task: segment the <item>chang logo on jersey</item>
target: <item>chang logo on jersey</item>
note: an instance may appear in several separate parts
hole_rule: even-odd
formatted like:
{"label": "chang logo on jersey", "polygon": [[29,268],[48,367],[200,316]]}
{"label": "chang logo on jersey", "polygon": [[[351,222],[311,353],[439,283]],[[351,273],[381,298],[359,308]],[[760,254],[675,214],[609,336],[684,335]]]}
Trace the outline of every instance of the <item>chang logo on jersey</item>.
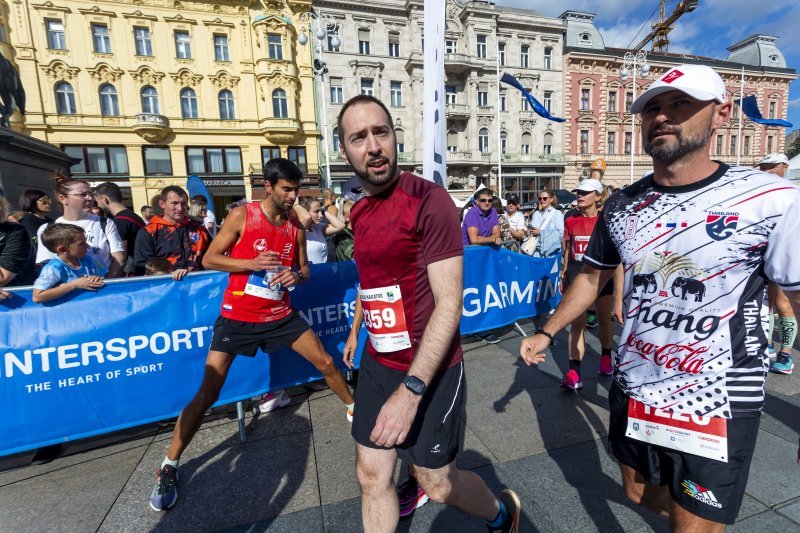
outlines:
{"label": "chang logo on jersey", "polygon": [[260,238],[259,239],[255,239],[253,242],[253,247],[255,251],[259,253],[263,252],[267,250],[268,246],[266,239]]}
{"label": "chang logo on jersey", "polygon": [[689,480],[684,480],[681,485],[684,489],[685,494],[703,503],[716,508],[722,508],[722,506],[717,499],[711,490],[701,486],[698,484]]}
{"label": "chang logo on jersey", "polygon": [[715,240],[720,241],[726,239],[734,234],[736,229],[739,216],[739,212],[722,212],[708,211],[706,221],[706,230],[708,235]]}

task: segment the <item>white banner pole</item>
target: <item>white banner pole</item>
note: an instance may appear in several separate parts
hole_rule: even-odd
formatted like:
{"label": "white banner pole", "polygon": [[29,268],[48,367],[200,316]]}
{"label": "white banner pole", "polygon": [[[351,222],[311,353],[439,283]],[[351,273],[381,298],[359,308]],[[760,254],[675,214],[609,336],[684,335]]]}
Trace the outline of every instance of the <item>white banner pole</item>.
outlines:
{"label": "white banner pole", "polygon": [[445,1],[425,1],[424,15],[423,124],[423,177],[447,188],[446,155],[446,123],[444,93],[444,40],[445,18]]}

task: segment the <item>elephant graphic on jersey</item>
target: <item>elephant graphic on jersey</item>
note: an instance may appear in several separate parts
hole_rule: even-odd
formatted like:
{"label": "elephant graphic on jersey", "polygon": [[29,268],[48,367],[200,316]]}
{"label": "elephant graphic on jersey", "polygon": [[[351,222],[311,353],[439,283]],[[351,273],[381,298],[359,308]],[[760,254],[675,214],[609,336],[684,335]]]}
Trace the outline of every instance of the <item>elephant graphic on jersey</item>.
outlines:
{"label": "elephant graphic on jersey", "polygon": [[634,290],[638,287],[642,287],[644,293],[655,293],[657,290],[657,285],[655,276],[652,272],[651,274],[638,274],[634,275],[632,279]]}
{"label": "elephant graphic on jersey", "polygon": [[676,291],[681,290],[681,299],[686,300],[687,293],[695,295],[695,302],[702,302],[706,289],[704,284],[700,281],[695,279],[682,277],[677,277],[674,281],[671,288],[672,294],[673,296],[677,296]]}

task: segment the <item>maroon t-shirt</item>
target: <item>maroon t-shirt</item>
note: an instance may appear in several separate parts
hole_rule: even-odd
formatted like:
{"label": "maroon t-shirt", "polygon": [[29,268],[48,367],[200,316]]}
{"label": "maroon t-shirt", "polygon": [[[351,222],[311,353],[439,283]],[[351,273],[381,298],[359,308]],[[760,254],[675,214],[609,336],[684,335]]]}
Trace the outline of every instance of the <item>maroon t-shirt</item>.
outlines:
{"label": "maroon t-shirt", "polygon": [[[361,291],[399,286],[403,310],[410,346],[392,352],[378,351],[370,339],[367,343],[368,352],[381,364],[395,370],[408,371],[435,306],[427,272],[427,265],[449,258],[463,255],[459,217],[453,201],[443,188],[408,172],[404,172],[393,185],[378,195],[365,197],[353,206],[350,216],[354,234],[354,258],[359,274]],[[463,355],[457,330],[440,368],[449,368],[461,361]],[[393,288],[388,293],[396,299]]]}

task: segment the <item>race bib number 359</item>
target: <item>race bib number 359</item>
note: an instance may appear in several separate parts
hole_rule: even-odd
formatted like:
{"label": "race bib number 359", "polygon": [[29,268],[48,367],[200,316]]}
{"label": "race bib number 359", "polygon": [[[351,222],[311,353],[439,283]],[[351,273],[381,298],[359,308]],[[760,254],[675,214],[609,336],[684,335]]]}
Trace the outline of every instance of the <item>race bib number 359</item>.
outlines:
{"label": "race bib number 359", "polygon": [[728,462],[727,431],[727,419],[683,414],[650,407],[629,397],[627,437],[634,439],[723,462]]}
{"label": "race bib number 359", "polygon": [[410,348],[411,344],[406,322],[401,294],[399,285],[370,289],[361,289],[359,294],[364,315],[365,322],[372,346],[380,353],[388,353]]}

